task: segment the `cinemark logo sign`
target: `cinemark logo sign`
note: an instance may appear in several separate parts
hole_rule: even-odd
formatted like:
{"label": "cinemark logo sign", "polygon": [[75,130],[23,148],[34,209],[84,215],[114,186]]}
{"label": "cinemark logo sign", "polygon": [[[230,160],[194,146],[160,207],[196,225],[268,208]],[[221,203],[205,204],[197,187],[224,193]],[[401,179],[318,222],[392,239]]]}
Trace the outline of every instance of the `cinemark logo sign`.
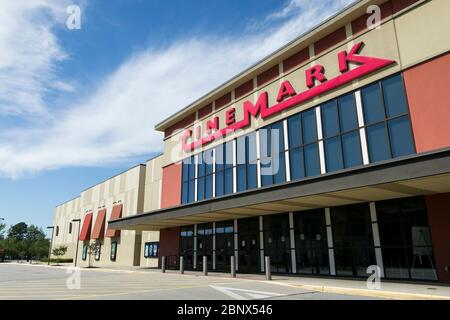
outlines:
{"label": "cinemark logo sign", "polygon": [[[226,128],[219,129],[219,119],[216,115],[213,119],[206,122],[206,136],[202,137],[201,126],[197,127],[194,132],[189,129],[184,132],[182,136],[182,147],[184,151],[188,152],[212,142],[236,131],[236,130],[243,129],[251,125],[251,118],[260,116],[263,120],[288,109],[297,106],[302,103],[310,100],[329,91],[333,90],[364,76],[372,73],[396,62],[395,61],[380,58],[364,56],[358,54],[365,43],[361,42],[353,46],[349,52],[343,51],[339,53],[337,58],[341,75],[331,79],[326,78],[324,66],[318,65],[306,70],[305,76],[306,84],[309,90],[303,92],[297,93],[289,81],[284,81],[280,86],[277,97],[277,104],[268,107],[268,92],[261,93],[256,102],[245,101],[243,105],[243,112],[244,116],[242,120],[236,122],[235,111],[233,107],[226,110],[225,117]],[[360,65],[351,71],[348,64],[353,63]]]}

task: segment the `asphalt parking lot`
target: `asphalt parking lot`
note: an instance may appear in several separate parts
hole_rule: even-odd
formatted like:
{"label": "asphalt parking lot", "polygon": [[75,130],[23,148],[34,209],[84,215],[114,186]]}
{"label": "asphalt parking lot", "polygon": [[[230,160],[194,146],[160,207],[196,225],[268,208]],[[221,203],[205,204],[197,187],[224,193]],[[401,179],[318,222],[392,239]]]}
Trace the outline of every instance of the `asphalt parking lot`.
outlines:
{"label": "asphalt parking lot", "polygon": [[143,272],[96,269],[79,269],[79,277],[68,269],[64,267],[52,267],[21,264],[0,264],[0,300],[13,299],[77,300],[75,299],[104,300],[149,299],[154,300],[261,300],[279,299],[308,300],[324,300],[373,299],[373,298],[343,294],[325,293],[271,282],[243,279],[236,279],[220,277],[170,273],[150,272]]}

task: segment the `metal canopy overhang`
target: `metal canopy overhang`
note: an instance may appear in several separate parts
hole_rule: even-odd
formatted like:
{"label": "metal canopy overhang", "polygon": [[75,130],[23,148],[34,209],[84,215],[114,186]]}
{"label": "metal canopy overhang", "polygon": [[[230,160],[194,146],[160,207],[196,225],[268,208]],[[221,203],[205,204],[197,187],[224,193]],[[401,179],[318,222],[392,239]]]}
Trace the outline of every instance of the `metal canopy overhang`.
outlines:
{"label": "metal canopy overhang", "polygon": [[374,201],[420,195],[450,192],[450,149],[405,157],[369,165],[355,169],[350,169],[306,179],[258,189],[185,205],[168,208],[122,218],[109,222],[109,228],[129,230],[155,230],[198,223],[217,221],[294,211],[301,211],[310,209],[336,206],[354,203]]}

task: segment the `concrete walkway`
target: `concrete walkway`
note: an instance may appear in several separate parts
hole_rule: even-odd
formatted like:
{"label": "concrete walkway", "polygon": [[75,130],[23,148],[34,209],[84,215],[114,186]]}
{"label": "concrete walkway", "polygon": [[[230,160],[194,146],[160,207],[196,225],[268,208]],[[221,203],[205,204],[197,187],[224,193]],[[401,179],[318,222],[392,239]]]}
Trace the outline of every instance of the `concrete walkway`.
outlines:
{"label": "concrete walkway", "polygon": [[[320,292],[377,298],[409,300],[427,300],[431,299],[444,300],[450,300],[450,286],[434,283],[425,284],[387,281],[388,280],[381,280],[381,289],[369,289],[365,280],[326,278],[280,275],[272,275],[272,279],[271,283],[288,287]],[[103,268],[91,268],[88,270],[99,272],[138,273],[161,273],[162,270],[137,267],[107,267]],[[237,278],[248,281],[267,282],[264,275],[260,274],[237,274]],[[214,279],[230,279],[230,275],[226,273],[209,272],[207,277]],[[185,271],[185,277],[200,277],[205,278],[201,272],[193,271]],[[70,264],[62,264],[58,266],[53,265],[49,266],[45,264],[32,264],[38,266],[46,266],[52,268],[67,268],[73,266]],[[165,276],[175,275],[179,276],[179,272],[174,270],[166,270]]]}

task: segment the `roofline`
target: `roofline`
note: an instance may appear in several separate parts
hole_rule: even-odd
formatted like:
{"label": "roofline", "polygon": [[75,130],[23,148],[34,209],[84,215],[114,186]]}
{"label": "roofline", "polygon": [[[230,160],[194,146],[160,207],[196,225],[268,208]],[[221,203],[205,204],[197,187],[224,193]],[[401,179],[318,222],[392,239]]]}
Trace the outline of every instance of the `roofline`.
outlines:
{"label": "roofline", "polygon": [[109,180],[114,178],[133,169],[134,169],[137,167],[142,166],[146,167],[146,164],[141,164],[143,163],[135,165],[134,166],[120,172],[108,178],[101,181],[82,190],[78,196],[73,198],[70,200],[68,200],[57,205],[54,207],[56,208],[70,202],[79,198],[81,198],[81,194],[86,191]]}
{"label": "roofline", "polygon": [[164,120],[155,125],[155,130],[159,131],[163,131],[171,125],[171,120],[198,105],[209,96],[219,92],[222,88],[232,84],[234,82],[246,74],[251,72],[252,70],[262,66],[267,62],[275,57],[282,52],[301,40],[305,41],[310,35],[333,20],[347,11],[356,7],[358,7],[365,3],[373,2],[373,0],[355,0],[354,2],[348,5],[328,18],[321,22],[278,49],[274,51],[249,67],[202,96],[198,99],[181,109]]}
{"label": "roofline", "polygon": [[162,152],[160,152],[158,153],[152,157],[144,161],[146,162],[146,163],[155,159],[159,157],[163,156],[164,153]]}

